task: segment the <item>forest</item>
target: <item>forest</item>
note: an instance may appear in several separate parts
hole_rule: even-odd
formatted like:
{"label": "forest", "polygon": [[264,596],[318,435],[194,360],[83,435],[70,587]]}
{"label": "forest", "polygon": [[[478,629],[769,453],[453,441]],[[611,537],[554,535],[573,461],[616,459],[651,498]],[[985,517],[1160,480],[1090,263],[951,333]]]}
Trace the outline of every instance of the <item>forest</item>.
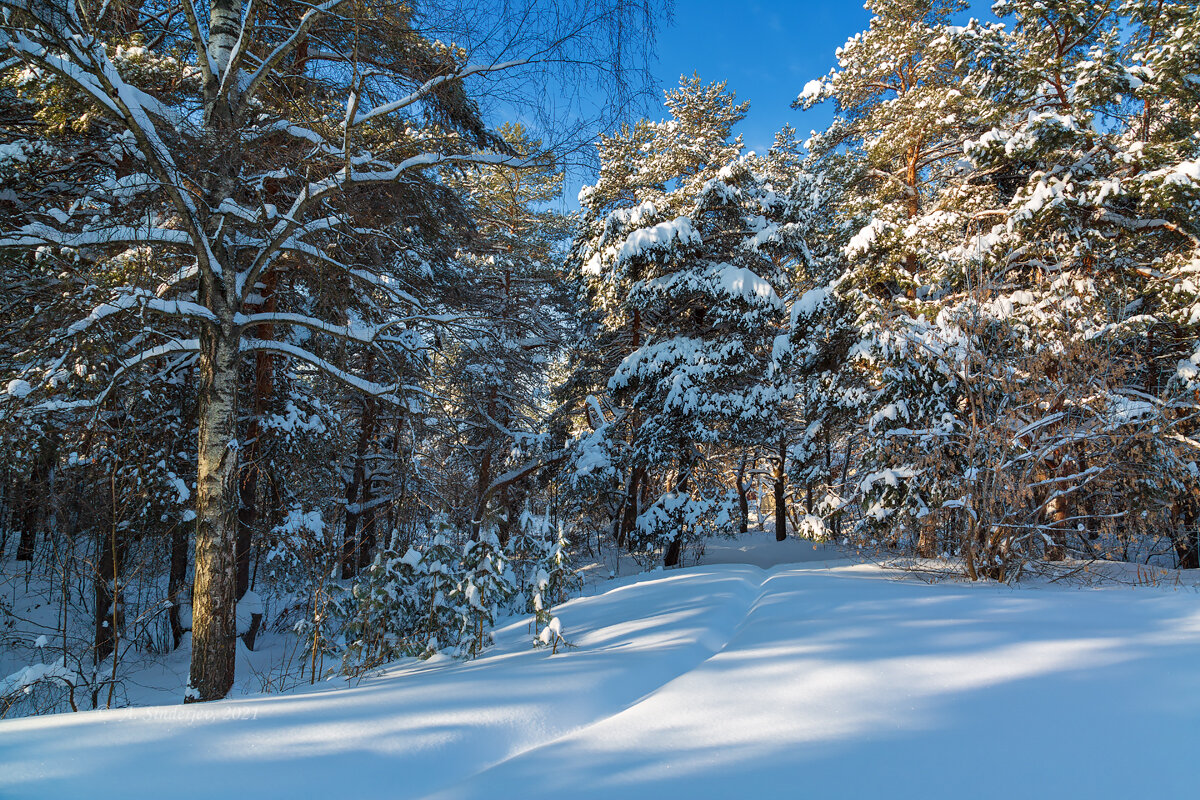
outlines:
{"label": "forest", "polygon": [[493,645],[493,628],[515,613],[530,620],[527,647],[562,655],[576,644],[554,609],[579,592],[583,564],[631,563],[644,570],[694,566],[711,542],[764,527],[773,543],[801,539],[870,559],[938,568],[963,584],[1014,585],[1116,562],[1141,570],[1200,570],[1200,7],[1190,0],[998,0],[985,20],[962,0],[869,0],[870,25],[828,56],[834,68],[794,88],[794,109],[830,108],[833,123],[808,135],[782,124],[770,149],[754,153],[736,132],[749,104],[716,75],[684,75],[663,91],[649,78],[656,38],[672,9],[650,0],[323,0],[0,0],[0,717],[133,706],[147,663],[182,674],[178,703],[227,698],[243,661],[271,640],[282,654],[257,691],[372,675],[398,659],[474,659]]}

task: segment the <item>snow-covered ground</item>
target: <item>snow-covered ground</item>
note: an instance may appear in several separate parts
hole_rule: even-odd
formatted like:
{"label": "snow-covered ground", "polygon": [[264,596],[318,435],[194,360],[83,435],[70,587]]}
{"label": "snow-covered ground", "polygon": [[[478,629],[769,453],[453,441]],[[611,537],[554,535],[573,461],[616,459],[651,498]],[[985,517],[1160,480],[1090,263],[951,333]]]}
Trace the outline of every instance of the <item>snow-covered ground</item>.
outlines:
{"label": "snow-covered ground", "polygon": [[706,565],[616,579],[559,609],[571,650],[534,650],[523,619],[498,630],[496,646],[473,663],[440,659],[402,664],[354,686],[239,699],[200,706],[161,706],[0,721],[0,796],[46,798],[160,796],[529,798],[544,797],[982,797],[1195,798],[1200,729],[1200,596],[1193,587],[1011,587],[934,583],[845,560],[758,567],[776,559],[841,555],[800,542],[783,542],[787,555],[758,540],[708,548]]}

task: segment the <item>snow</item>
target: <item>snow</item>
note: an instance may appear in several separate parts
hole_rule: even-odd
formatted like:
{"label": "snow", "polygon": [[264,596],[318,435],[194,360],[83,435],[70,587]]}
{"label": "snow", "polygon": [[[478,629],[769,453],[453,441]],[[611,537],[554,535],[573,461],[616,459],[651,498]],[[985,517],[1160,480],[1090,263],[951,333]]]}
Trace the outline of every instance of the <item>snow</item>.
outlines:
{"label": "snow", "polygon": [[[614,580],[554,610],[571,647],[535,650],[528,616],[499,627],[495,646],[475,661],[405,661],[347,688],[339,681],[290,695],[261,696],[200,705],[138,708],[0,721],[0,795],[7,797],[230,796],[547,797],[732,797],[777,796],[860,797],[1010,797],[1015,787],[1033,787],[1037,797],[1193,797],[1192,756],[1200,734],[1200,608],[1194,588],[1069,587],[1049,583],[1026,588],[925,582],[876,566],[839,560],[765,567],[744,563],[717,563]],[[709,542],[709,557],[760,561],[840,553],[797,540],[777,544],[758,532],[724,546]]]}
{"label": "snow", "polygon": [[808,290],[793,303],[791,311],[791,328],[796,328],[801,319],[808,319],[814,316],[819,309],[823,306],[831,296],[828,287],[818,287]]}
{"label": "snow", "polygon": [[252,625],[254,615],[261,615],[264,611],[264,605],[260,596],[255,591],[247,591],[237,603],[235,611],[236,619],[236,628],[239,635],[244,634],[249,631]]}
{"label": "snow", "polygon": [[814,79],[806,82],[798,98],[798,102],[806,103],[815,101],[821,94],[823,87],[823,82],[819,79]]}
{"label": "snow", "polygon": [[1163,185],[1195,186],[1200,183],[1200,160],[1184,161],[1164,171]]}
{"label": "snow", "polygon": [[0,697],[19,691],[25,690],[41,682],[52,680],[58,680],[70,685],[78,685],[84,682],[82,678],[75,672],[64,665],[61,660],[53,664],[38,663],[23,668],[0,681]]}
{"label": "snow", "polygon": [[872,220],[855,234],[843,248],[843,252],[847,258],[855,258],[864,254],[870,249],[880,234],[886,231],[889,227],[886,221],[877,218]]}
{"label": "snow", "polygon": [[693,226],[691,219],[681,215],[673,220],[660,223],[650,227],[632,231],[618,249],[617,259],[620,263],[650,251],[665,249],[677,240],[682,244],[700,243],[700,236]]}
{"label": "snow", "polygon": [[9,396],[19,399],[28,396],[32,391],[32,386],[26,381],[22,379],[14,379],[9,381],[6,387],[6,391]]}
{"label": "snow", "polygon": [[771,305],[780,306],[781,302],[770,284],[751,270],[725,263],[719,265],[716,277],[718,288],[724,293],[735,298],[740,298],[750,302],[763,301]]}

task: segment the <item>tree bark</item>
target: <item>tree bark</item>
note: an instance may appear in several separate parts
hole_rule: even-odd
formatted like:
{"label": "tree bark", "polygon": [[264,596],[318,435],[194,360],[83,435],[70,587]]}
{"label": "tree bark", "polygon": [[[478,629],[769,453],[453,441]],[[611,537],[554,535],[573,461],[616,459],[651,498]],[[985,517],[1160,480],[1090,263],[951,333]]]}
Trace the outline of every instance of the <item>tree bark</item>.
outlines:
{"label": "tree bark", "polygon": [[22,512],[20,516],[20,533],[16,557],[17,561],[33,561],[38,531],[41,527],[44,519],[44,512],[49,496],[47,483],[56,455],[55,442],[44,440],[33,463],[31,473],[24,483],[24,491],[22,495]]}
{"label": "tree bark", "polygon": [[739,533],[744,534],[748,532],[748,499],[747,497],[749,486],[744,480],[746,471],[747,463],[744,453],[739,464],[739,469],[736,478],[736,485],[738,497],[740,519],[739,522]]}
{"label": "tree bark", "polygon": [[16,557],[17,561],[32,561],[36,544],[36,504],[33,500],[33,477],[26,479],[22,484],[22,490],[20,494],[20,515],[13,515],[19,518],[19,536]]}
{"label": "tree bark", "polygon": [[639,497],[642,480],[643,471],[642,467],[634,467],[631,474],[617,536],[617,543],[619,547],[633,547],[633,535],[636,525],[639,508]]}
{"label": "tree bark", "polygon": [[934,558],[937,554],[937,534],[935,529],[927,526],[922,528],[919,534],[916,548],[918,556],[924,558]]}
{"label": "tree bark", "polygon": [[1047,561],[1060,561],[1066,558],[1065,535],[1060,528],[1068,515],[1066,498],[1060,495],[1056,497],[1048,503],[1046,508],[1047,522],[1051,529],[1049,534],[1051,542],[1045,545],[1045,557]]}
{"label": "tree bark", "polygon": [[171,532],[170,543],[170,563],[168,581],[168,600],[172,604],[168,613],[174,648],[179,648],[184,631],[180,614],[180,608],[185,597],[188,560],[188,538],[186,528],[180,527]]}
{"label": "tree bark", "polygon": [[775,517],[776,540],[780,542],[787,540],[786,483],[787,479],[786,468],[787,444],[786,436],[781,436],[779,441],[778,464],[775,474],[774,489]]}
{"label": "tree bark", "polygon": [[1173,540],[1177,556],[1179,569],[1200,569],[1200,540],[1194,527],[1185,531]]}
{"label": "tree bark", "polygon": [[[488,491],[492,478],[492,461],[495,448],[489,434],[485,434],[483,446],[484,451],[481,460],[477,477],[476,504],[471,524],[471,538],[474,542],[478,540],[487,509],[489,497]],[[498,389],[494,386],[489,390],[487,412],[492,419],[496,419],[498,411]]]}
{"label": "tree bark", "polygon": [[491,480],[491,465],[492,453],[489,447],[482,457],[477,477],[476,504],[471,524],[471,539],[474,541],[478,540],[482,524],[486,513],[488,498],[487,489]]}
{"label": "tree bark", "polygon": [[[239,488],[236,596],[240,600],[250,588],[250,559],[254,526],[258,516],[258,483],[261,473],[261,420],[273,391],[273,360],[270,352],[260,351],[255,354],[255,379],[252,412],[247,427],[247,440],[248,452],[244,462]],[[275,295],[278,273],[272,269],[263,277],[262,312],[273,313],[278,308]],[[274,325],[265,323],[257,326],[256,337],[262,340],[274,340]]]}
{"label": "tree bark", "polygon": [[[1066,559],[1066,521],[1071,515],[1072,504],[1069,495],[1062,493],[1064,484],[1059,482],[1052,491],[1052,498],[1046,503],[1044,511],[1049,531],[1050,542],[1045,545],[1045,557],[1047,561],[1060,561]],[[1069,474],[1070,468],[1068,460],[1065,456],[1060,456],[1058,462],[1050,472],[1050,474],[1063,479]]]}
{"label": "tree bark", "polygon": [[[117,632],[123,623],[123,602],[120,591],[120,584],[125,558],[126,544],[118,534],[114,520],[110,520],[111,524],[99,543],[99,564],[94,584],[95,594],[94,617],[95,629],[94,642],[95,646],[94,661],[97,665],[114,652]],[[115,517],[116,508],[112,510]]]}
{"label": "tree bark", "polygon": [[218,700],[227,694],[234,680],[236,623],[236,566],[238,445],[235,439],[236,426],[239,343],[236,329],[231,326],[207,326],[200,332],[198,472],[195,585],[193,595],[193,642],[188,695],[184,701]]}
{"label": "tree bark", "polygon": [[[664,567],[673,567],[679,563],[682,551],[682,546],[686,530],[686,522],[672,540],[664,553]],[[675,490],[679,493],[686,493],[690,476],[691,464],[683,469],[682,477]]]}
{"label": "tree bark", "polygon": [[664,555],[664,567],[673,567],[677,565],[681,556],[683,536],[679,533],[670,543]]}
{"label": "tree bark", "polygon": [[[363,507],[371,498],[371,478],[367,461],[371,443],[375,435],[376,421],[376,402],[370,397],[363,399],[363,409],[360,422],[360,433],[357,444],[351,480],[347,485],[345,526],[343,536],[341,565],[343,578],[355,577],[363,560],[364,534],[359,530],[363,511],[354,510],[354,506]],[[373,378],[373,357],[368,355],[367,376]]]}

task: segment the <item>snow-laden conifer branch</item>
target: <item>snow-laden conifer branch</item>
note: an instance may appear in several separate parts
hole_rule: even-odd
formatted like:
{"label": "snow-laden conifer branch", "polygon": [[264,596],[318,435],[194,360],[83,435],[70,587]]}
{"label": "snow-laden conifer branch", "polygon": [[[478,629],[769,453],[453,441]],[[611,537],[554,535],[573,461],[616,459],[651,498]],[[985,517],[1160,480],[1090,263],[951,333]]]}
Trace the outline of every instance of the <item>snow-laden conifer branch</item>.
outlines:
{"label": "snow-laden conifer branch", "polygon": [[32,223],[8,234],[0,234],[0,247],[13,247],[50,245],[62,247],[79,248],[101,245],[120,245],[135,247],[150,244],[191,249],[192,239],[186,232],[173,229],[149,226],[138,228],[127,226],[118,226],[77,231],[65,230],[43,223]]}
{"label": "snow-laden conifer branch", "polygon": [[80,400],[67,401],[50,399],[32,404],[25,409],[30,414],[49,413],[57,413],[90,409],[98,411],[119,384],[122,377],[132,369],[146,362],[177,354],[193,354],[199,351],[199,339],[176,339],[167,343],[150,348],[121,361],[118,367],[109,378],[103,390],[93,397]]}
{"label": "snow-laden conifer branch", "polygon": [[197,276],[199,271],[196,264],[194,263],[179,270],[160,283],[155,292],[157,296],[162,297],[180,284]]}
{"label": "snow-laden conifer branch", "polygon": [[[169,116],[158,101],[123,80],[100,42],[80,28],[76,19],[71,22],[72,28],[59,33],[38,9],[29,8],[29,12],[39,24],[39,29],[10,35],[4,44],[23,59],[62,78],[94,100],[112,116],[121,122],[137,143],[139,153],[156,176],[191,239],[201,267],[218,274],[222,269],[200,224],[196,207],[184,186],[183,176],[152,120],[152,115]],[[28,4],[0,0],[0,7],[22,7]],[[61,56],[50,52],[53,44],[61,46],[64,52]]]}
{"label": "snow-laden conifer branch", "polygon": [[484,499],[492,497],[497,491],[522,479],[539,470],[553,466],[563,461],[575,453],[569,448],[555,451],[534,459],[520,466],[503,473],[490,483],[484,493]]}
{"label": "snow-laden conifer branch", "polygon": [[380,339],[387,331],[407,323],[410,319],[399,319],[376,325],[340,325],[326,322],[311,316],[295,313],[276,312],[272,313],[258,313],[247,315],[238,315],[234,321],[243,329],[265,324],[286,324],[305,328],[362,344],[370,344]]}
{"label": "snow-laden conifer branch", "polygon": [[194,353],[199,351],[199,339],[184,339],[182,340],[174,340],[165,344],[149,348],[135,356],[123,360],[120,369],[124,371],[148,361],[165,356],[180,353]]}
{"label": "snow-laden conifer branch", "polygon": [[1159,218],[1147,219],[1141,219],[1127,216],[1109,209],[1103,209],[1099,214],[1099,220],[1114,224],[1131,231],[1155,230],[1163,230],[1180,236],[1188,240],[1196,250],[1200,252],[1200,237],[1181,226],[1166,219]]}
{"label": "snow-laden conifer branch", "polygon": [[[309,210],[322,201],[350,188],[393,184],[407,172],[443,164],[505,165],[517,168],[529,165],[530,161],[522,157],[493,153],[450,154],[427,152],[408,158],[396,165],[384,164],[370,171],[357,172],[353,164],[347,164],[326,178],[309,182],[296,197],[287,213],[282,215],[270,233],[270,239],[262,248],[241,279],[244,292],[253,285],[275,259],[280,249],[289,248],[303,250],[302,236],[335,227],[339,218],[331,217],[307,223],[301,221]],[[338,264],[344,270],[349,269],[343,264]]]}
{"label": "snow-laden conifer branch", "polygon": [[383,384],[365,379],[339,367],[304,348],[285,342],[252,338],[243,338],[239,349],[244,352],[256,352],[260,351],[273,352],[289,356],[314,367],[327,376],[360,393],[374,397],[395,406],[406,407],[404,400],[396,393],[404,388],[401,383]]}

